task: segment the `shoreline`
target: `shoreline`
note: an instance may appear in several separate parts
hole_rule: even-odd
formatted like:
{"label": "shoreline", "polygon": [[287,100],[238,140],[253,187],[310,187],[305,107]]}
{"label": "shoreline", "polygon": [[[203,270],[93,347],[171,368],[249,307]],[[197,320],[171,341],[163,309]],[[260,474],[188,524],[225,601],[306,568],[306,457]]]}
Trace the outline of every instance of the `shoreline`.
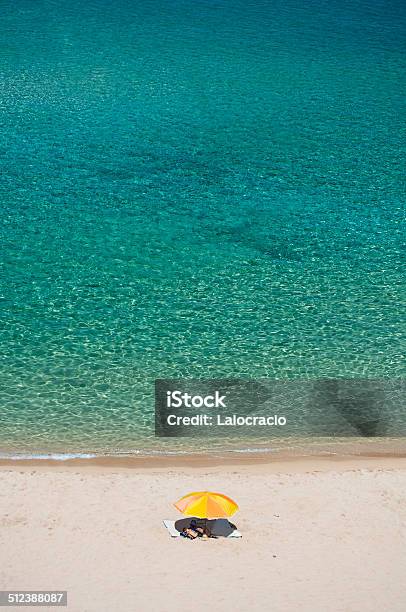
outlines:
{"label": "shoreline", "polygon": [[112,447],[108,448],[43,448],[25,449],[20,446],[14,447],[10,445],[2,448],[0,442],[0,465],[11,464],[37,463],[42,464],[46,462],[69,464],[73,463],[134,464],[184,465],[186,462],[201,465],[217,463],[231,463],[240,464],[262,462],[271,462],[275,460],[299,460],[309,458],[380,458],[406,458],[406,437],[388,437],[340,438],[303,438],[272,440],[255,445],[248,445],[243,442],[238,446],[227,446],[200,448],[196,447],[176,448],[164,445],[157,448]]}
{"label": "shoreline", "polygon": [[62,460],[49,458],[39,459],[0,459],[0,471],[28,471],[34,468],[43,471],[128,471],[140,472],[147,471],[164,472],[168,470],[176,470],[189,471],[205,469],[209,471],[250,470],[258,467],[260,471],[265,470],[275,473],[319,471],[323,472],[365,469],[406,469],[406,454],[384,454],[372,452],[367,454],[327,454],[295,456],[284,454],[257,453],[253,454],[213,455],[195,454],[191,455],[143,456],[122,457],[106,456],[98,456],[90,458],[78,458]]}

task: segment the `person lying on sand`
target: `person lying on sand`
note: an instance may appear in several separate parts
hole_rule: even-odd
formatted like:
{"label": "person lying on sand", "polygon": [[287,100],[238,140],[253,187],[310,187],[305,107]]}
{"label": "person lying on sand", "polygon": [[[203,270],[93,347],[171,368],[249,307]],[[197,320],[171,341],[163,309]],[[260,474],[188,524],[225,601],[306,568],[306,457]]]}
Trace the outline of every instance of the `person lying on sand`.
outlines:
{"label": "person lying on sand", "polygon": [[180,535],[189,539],[194,539],[198,537],[199,537],[199,533],[195,530],[189,527],[184,527]]}
{"label": "person lying on sand", "polygon": [[189,539],[195,539],[199,537],[205,540],[212,538],[218,539],[216,535],[212,534],[210,527],[205,523],[199,522],[194,519],[192,519],[189,525],[184,527],[180,533],[180,535]]}
{"label": "person lying on sand", "polygon": [[196,531],[199,537],[202,537],[204,534],[204,528],[194,519],[192,520],[191,521],[189,527],[194,531]]}

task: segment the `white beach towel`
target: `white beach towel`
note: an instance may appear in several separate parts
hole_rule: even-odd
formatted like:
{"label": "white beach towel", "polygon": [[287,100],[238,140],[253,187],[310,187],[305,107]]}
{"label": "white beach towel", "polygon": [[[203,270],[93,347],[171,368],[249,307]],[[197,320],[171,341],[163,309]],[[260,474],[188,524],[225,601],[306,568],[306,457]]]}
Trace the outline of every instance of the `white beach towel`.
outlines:
{"label": "white beach towel", "polygon": [[[175,525],[175,521],[171,520],[163,520],[164,525],[167,529],[171,537],[180,537],[180,532],[176,529]],[[234,530],[234,531],[225,537],[230,538],[240,538],[243,536],[242,535],[238,530]]]}

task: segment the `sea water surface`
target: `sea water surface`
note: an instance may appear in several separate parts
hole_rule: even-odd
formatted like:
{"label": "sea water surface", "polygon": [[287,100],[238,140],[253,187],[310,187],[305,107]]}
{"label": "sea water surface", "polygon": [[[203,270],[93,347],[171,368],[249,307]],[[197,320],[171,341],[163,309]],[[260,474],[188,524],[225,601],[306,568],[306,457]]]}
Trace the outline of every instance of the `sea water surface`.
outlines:
{"label": "sea water surface", "polygon": [[[240,378],[401,377],[405,375],[404,268],[406,5],[399,0],[86,0],[1,0],[0,45],[1,282],[0,381],[0,448],[1,452],[186,451],[192,442],[155,439],[153,431],[153,383],[155,378]],[[217,445],[244,448],[244,440],[221,440]],[[404,407],[399,407],[395,422],[405,425]]]}

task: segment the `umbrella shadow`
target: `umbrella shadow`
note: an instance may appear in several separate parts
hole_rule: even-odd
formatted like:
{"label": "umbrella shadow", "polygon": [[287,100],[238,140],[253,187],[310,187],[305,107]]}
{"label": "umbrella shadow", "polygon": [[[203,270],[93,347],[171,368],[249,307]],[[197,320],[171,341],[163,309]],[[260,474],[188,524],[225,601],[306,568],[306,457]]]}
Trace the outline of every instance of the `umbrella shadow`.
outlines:
{"label": "umbrella shadow", "polygon": [[219,519],[201,519],[197,517],[187,517],[182,519],[175,521],[175,528],[180,532],[185,528],[189,527],[192,520],[195,520],[198,526],[207,526],[213,536],[222,537],[228,537],[231,533],[237,529],[237,527],[226,519],[221,518]]}

